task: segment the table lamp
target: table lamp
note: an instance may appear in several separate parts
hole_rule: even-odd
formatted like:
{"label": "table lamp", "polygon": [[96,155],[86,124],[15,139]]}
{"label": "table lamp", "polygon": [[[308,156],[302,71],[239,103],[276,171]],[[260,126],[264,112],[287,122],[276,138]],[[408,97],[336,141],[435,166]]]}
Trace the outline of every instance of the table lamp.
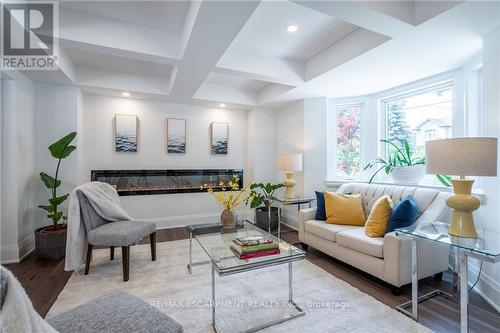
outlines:
{"label": "table lamp", "polygon": [[479,199],[471,194],[471,190],[474,182],[472,179],[465,179],[465,176],[497,176],[497,138],[477,137],[471,137],[469,138],[458,138],[434,140],[425,142],[426,164],[426,170],[427,174],[433,174],[452,175],[459,176],[459,179],[452,179],[454,194],[449,197],[446,202],[448,206],[452,209],[452,220],[448,231],[450,235],[462,237],[477,238],[477,233],[474,224],[472,212],[480,207],[480,203]]}
{"label": "table lamp", "polygon": [[295,199],[293,188],[295,185],[295,180],[293,179],[295,171],[302,171],[302,154],[279,154],[276,160],[277,170],[285,172],[285,177],[284,184],[286,188],[284,200]]}

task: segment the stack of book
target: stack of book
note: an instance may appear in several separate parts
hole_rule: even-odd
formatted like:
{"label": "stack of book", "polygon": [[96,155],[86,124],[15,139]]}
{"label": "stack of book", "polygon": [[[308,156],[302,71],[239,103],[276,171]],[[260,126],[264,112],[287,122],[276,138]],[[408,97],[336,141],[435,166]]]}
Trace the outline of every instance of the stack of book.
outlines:
{"label": "stack of book", "polygon": [[266,238],[262,236],[254,236],[250,237],[239,238],[235,239],[231,245],[231,248],[240,259],[247,259],[270,255],[274,255],[280,253],[279,245],[271,239]]}

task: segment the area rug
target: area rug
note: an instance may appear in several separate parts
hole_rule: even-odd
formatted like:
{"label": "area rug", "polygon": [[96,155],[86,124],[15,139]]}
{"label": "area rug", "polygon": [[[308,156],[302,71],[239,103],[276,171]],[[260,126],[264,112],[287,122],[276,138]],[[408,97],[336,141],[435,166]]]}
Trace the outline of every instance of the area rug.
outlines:
{"label": "area rug", "polygon": [[[126,290],[167,314],[183,325],[186,332],[213,332],[211,325],[211,272],[210,265],[194,266],[192,276],[187,270],[189,247],[188,240],[157,243],[157,261],[151,262],[149,245],[140,245],[131,247],[130,280],[123,283],[120,251],[116,251],[114,262],[109,260],[109,249],[94,250],[89,275],[83,275],[83,268],[74,272],[47,315],[48,318],[114,290]],[[330,274],[306,260],[293,263],[294,300],[306,310],[306,315],[262,330],[262,332],[430,332],[432,331]],[[295,311],[285,305],[288,294],[288,265],[281,265],[255,271],[223,277],[216,276],[217,323],[224,332],[237,332]],[[197,243],[193,242],[193,261],[207,260],[206,255]]]}

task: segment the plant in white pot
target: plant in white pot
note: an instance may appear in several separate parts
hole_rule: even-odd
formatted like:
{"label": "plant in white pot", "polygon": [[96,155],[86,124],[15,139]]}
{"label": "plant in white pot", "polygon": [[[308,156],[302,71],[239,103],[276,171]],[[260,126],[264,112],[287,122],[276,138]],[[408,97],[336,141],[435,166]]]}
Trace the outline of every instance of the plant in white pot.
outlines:
{"label": "plant in white pot", "polygon": [[[425,176],[425,157],[421,157],[415,156],[408,141],[409,140],[390,140],[382,139],[381,142],[385,144],[389,145],[388,159],[377,157],[366,165],[364,169],[365,170],[373,168],[375,165],[380,166],[370,178],[369,183],[371,183],[376,175],[381,171],[384,170],[386,174],[391,176],[394,182],[401,184],[418,184]],[[436,175],[437,178],[444,186],[451,187],[451,177],[446,175]]]}
{"label": "plant in white pot", "polygon": [[64,214],[58,207],[68,198],[69,194],[59,195],[57,191],[62,182],[58,179],[61,161],[70,155],[77,148],[70,143],[75,139],[77,132],[72,132],[47,147],[51,154],[57,161],[57,165],[54,177],[51,176],[44,172],[40,172],[41,180],[50,191],[50,197],[48,200],[48,205],[37,206],[47,212],[47,217],[52,220],[52,225],[46,226],[35,230],[35,248],[39,257],[49,259],[62,259],[65,255],[67,224],[60,222],[66,220]]}
{"label": "plant in white pot", "polygon": [[394,182],[404,184],[418,184],[425,176],[425,157],[418,157],[413,153],[408,140],[403,140],[399,141],[382,139],[381,142],[390,146],[387,159],[377,157],[366,165],[364,169],[365,170],[373,168],[375,165],[380,166],[370,178],[369,183],[371,183],[376,175],[381,171],[384,170],[387,175],[391,175]]}

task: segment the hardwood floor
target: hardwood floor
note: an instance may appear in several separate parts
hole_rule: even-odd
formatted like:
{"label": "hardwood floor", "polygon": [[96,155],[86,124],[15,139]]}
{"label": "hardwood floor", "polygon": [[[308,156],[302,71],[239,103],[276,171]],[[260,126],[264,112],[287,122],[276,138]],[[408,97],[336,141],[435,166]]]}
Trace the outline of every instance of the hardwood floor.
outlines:
{"label": "hardwood floor", "polygon": [[[42,316],[46,314],[69,279],[71,272],[64,272],[64,260],[55,261],[38,259],[33,252],[22,263],[5,265],[20,281],[32,301],[35,308]],[[324,254],[319,251],[309,247],[306,259],[338,278],[343,280],[380,301],[393,308],[397,305],[409,300],[411,296],[411,286],[403,286],[401,296],[393,296],[387,284],[357,269]],[[459,332],[460,314],[458,302],[438,296],[419,305],[419,322],[437,332]],[[491,332],[500,332],[500,314],[487,303],[475,292],[471,290],[470,297],[469,314],[470,332],[486,333]],[[437,287],[446,291],[451,291],[451,274],[445,274],[443,280],[439,282],[431,278],[423,279],[419,285],[419,291],[423,293]],[[156,236],[158,242],[163,242],[188,238],[186,227],[158,230]],[[296,232],[292,230],[285,230],[282,235],[283,240],[293,243],[298,242],[298,237]],[[141,243],[149,243],[149,238],[145,238]]]}

